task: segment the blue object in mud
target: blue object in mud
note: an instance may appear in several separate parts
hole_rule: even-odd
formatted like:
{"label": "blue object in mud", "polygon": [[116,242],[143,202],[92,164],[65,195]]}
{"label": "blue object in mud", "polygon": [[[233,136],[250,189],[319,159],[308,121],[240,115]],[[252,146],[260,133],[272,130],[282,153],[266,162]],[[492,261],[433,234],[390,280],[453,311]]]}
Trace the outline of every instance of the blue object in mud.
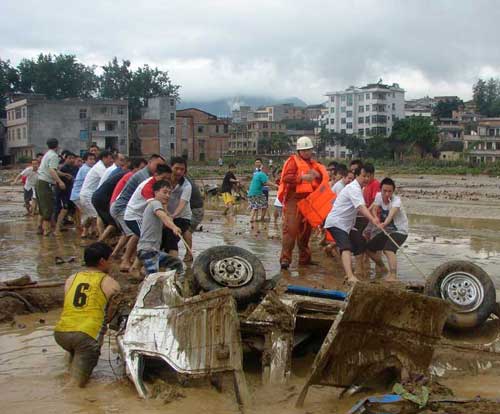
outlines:
{"label": "blue object in mud", "polygon": [[[357,403],[349,410],[348,414],[361,414],[366,412],[366,403],[389,404],[399,402],[403,400],[399,395],[393,394],[387,394],[382,396],[376,396],[368,397],[363,399]],[[388,414],[390,413],[379,412],[376,414]]]}
{"label": "blue object in mud", "polygon": [[345,300],[347,296],[345,292],[334,290],[330,290],[313,288],[302,286],[292,285],[288,285],[287,288],[286,293],[298,294],[306,296],[309,296],[323,298],[339,300]]}

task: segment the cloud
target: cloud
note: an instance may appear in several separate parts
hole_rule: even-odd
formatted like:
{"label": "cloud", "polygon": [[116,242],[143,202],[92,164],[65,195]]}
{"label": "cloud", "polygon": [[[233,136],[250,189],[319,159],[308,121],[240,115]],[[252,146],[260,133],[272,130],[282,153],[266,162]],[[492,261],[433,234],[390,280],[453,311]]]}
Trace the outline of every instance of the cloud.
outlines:
{"label": "cloud", "polygon": [[500,10],[496,1],[480,0],[474,2],[426,0],[416,2],[371,0],[334,1],[262,0],[200,0],[194,3],[177,0],[162,1],[144,0],[140,2],[125,0],[120,2],[89,0],[81,3],[53,0],[43,2],[2,0],[3,23],[0,27],[0,58],[18,62],[21,58],[34,56],[40,52],[75,53],[84,63],[102,65],[116,55],[120,59],[130,59],[135,66],[147,63],[169,71],[173,81],[182,85],[181,95],[185,99],[210,99],[238,95],[269,95],[275,97],[297,96],[310,103],[321,102],[326,92],[375,81],[382,77],[385,82],[401,84],[410,98],[425,95],[458,95],[465,99],[470,98],[472,84],[481,76],[498,76],[500,72],[500,50],[497,45]]}

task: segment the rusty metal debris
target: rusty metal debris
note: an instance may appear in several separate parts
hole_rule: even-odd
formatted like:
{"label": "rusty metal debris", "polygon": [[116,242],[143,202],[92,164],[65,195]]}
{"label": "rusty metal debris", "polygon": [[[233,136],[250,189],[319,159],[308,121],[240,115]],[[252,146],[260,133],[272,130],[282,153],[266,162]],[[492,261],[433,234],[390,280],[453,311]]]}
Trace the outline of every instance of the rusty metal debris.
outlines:
{"label": "rusty metal debris", "polygon": [[314,384],[342,387],[349,387],[355,384],[361,385],[389,369],[398,373],[403,379],[410,373],[427,373],[433,356],[434,346],[440,338],[450,307],[445,301],[380,285],[367,283],[357,283],[349,294],[345,309],[338,315],[327,336],[314,362],[313,366],[297,402],[297,407],[303,405],[309,387]]}

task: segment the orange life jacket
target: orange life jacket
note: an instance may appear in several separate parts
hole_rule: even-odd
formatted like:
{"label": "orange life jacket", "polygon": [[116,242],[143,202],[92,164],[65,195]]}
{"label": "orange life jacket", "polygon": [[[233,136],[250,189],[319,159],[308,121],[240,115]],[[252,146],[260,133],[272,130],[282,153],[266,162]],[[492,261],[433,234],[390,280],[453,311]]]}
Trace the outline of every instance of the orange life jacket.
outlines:
{"label": "orange life jacket", "polygon": [[326,182],[323,181],[320,186],[305,198],[301,200],[297,203],[298,208],[304,217],[312,227],[316,227],[322,225],[322,224],[330,212],[332,208],[336,195],[331,189],[327,180]]}
{"label": "orange life jacket", "polygon": [[[299,177],[309,173],[311,169],[315,169],[321,173],[321,185],[325,182],[328,184],[328,173],[323,165],[313,160],[309,163],[304,160],[298,155],[293,155],[284,164],[282,172],[282,178],[286,174],[290,163],[293,159],[297,166],[297,176]],[[315,179],[312,182],[302,181],[296,185],[295,192],[298,193],[311,193],[317,189],[320,186]],[[282,204],[284,200],[287,192],[287,184],[281,179],[278,190],[277,197]]]}

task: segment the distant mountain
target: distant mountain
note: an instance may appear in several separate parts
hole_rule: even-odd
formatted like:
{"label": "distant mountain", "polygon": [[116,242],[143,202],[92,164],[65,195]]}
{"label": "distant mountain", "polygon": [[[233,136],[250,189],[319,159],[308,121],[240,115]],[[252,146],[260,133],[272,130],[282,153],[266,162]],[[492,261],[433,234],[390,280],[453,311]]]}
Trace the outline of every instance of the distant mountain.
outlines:
{"label": "distant mountain", "polygon": [[196,108],[220,117],[226,117],[231,116],[232,110],[240,106],[245,105],[256,108],[261,106],[288,103],[292,103],[296,106],[308,106],[305,102],[298,98],[294,97],[283,99],[278,99],[270,97],[258,96],[238,96],[234,97],[230,97],[209,101],[182,101],[177,105],[177,109]]}

